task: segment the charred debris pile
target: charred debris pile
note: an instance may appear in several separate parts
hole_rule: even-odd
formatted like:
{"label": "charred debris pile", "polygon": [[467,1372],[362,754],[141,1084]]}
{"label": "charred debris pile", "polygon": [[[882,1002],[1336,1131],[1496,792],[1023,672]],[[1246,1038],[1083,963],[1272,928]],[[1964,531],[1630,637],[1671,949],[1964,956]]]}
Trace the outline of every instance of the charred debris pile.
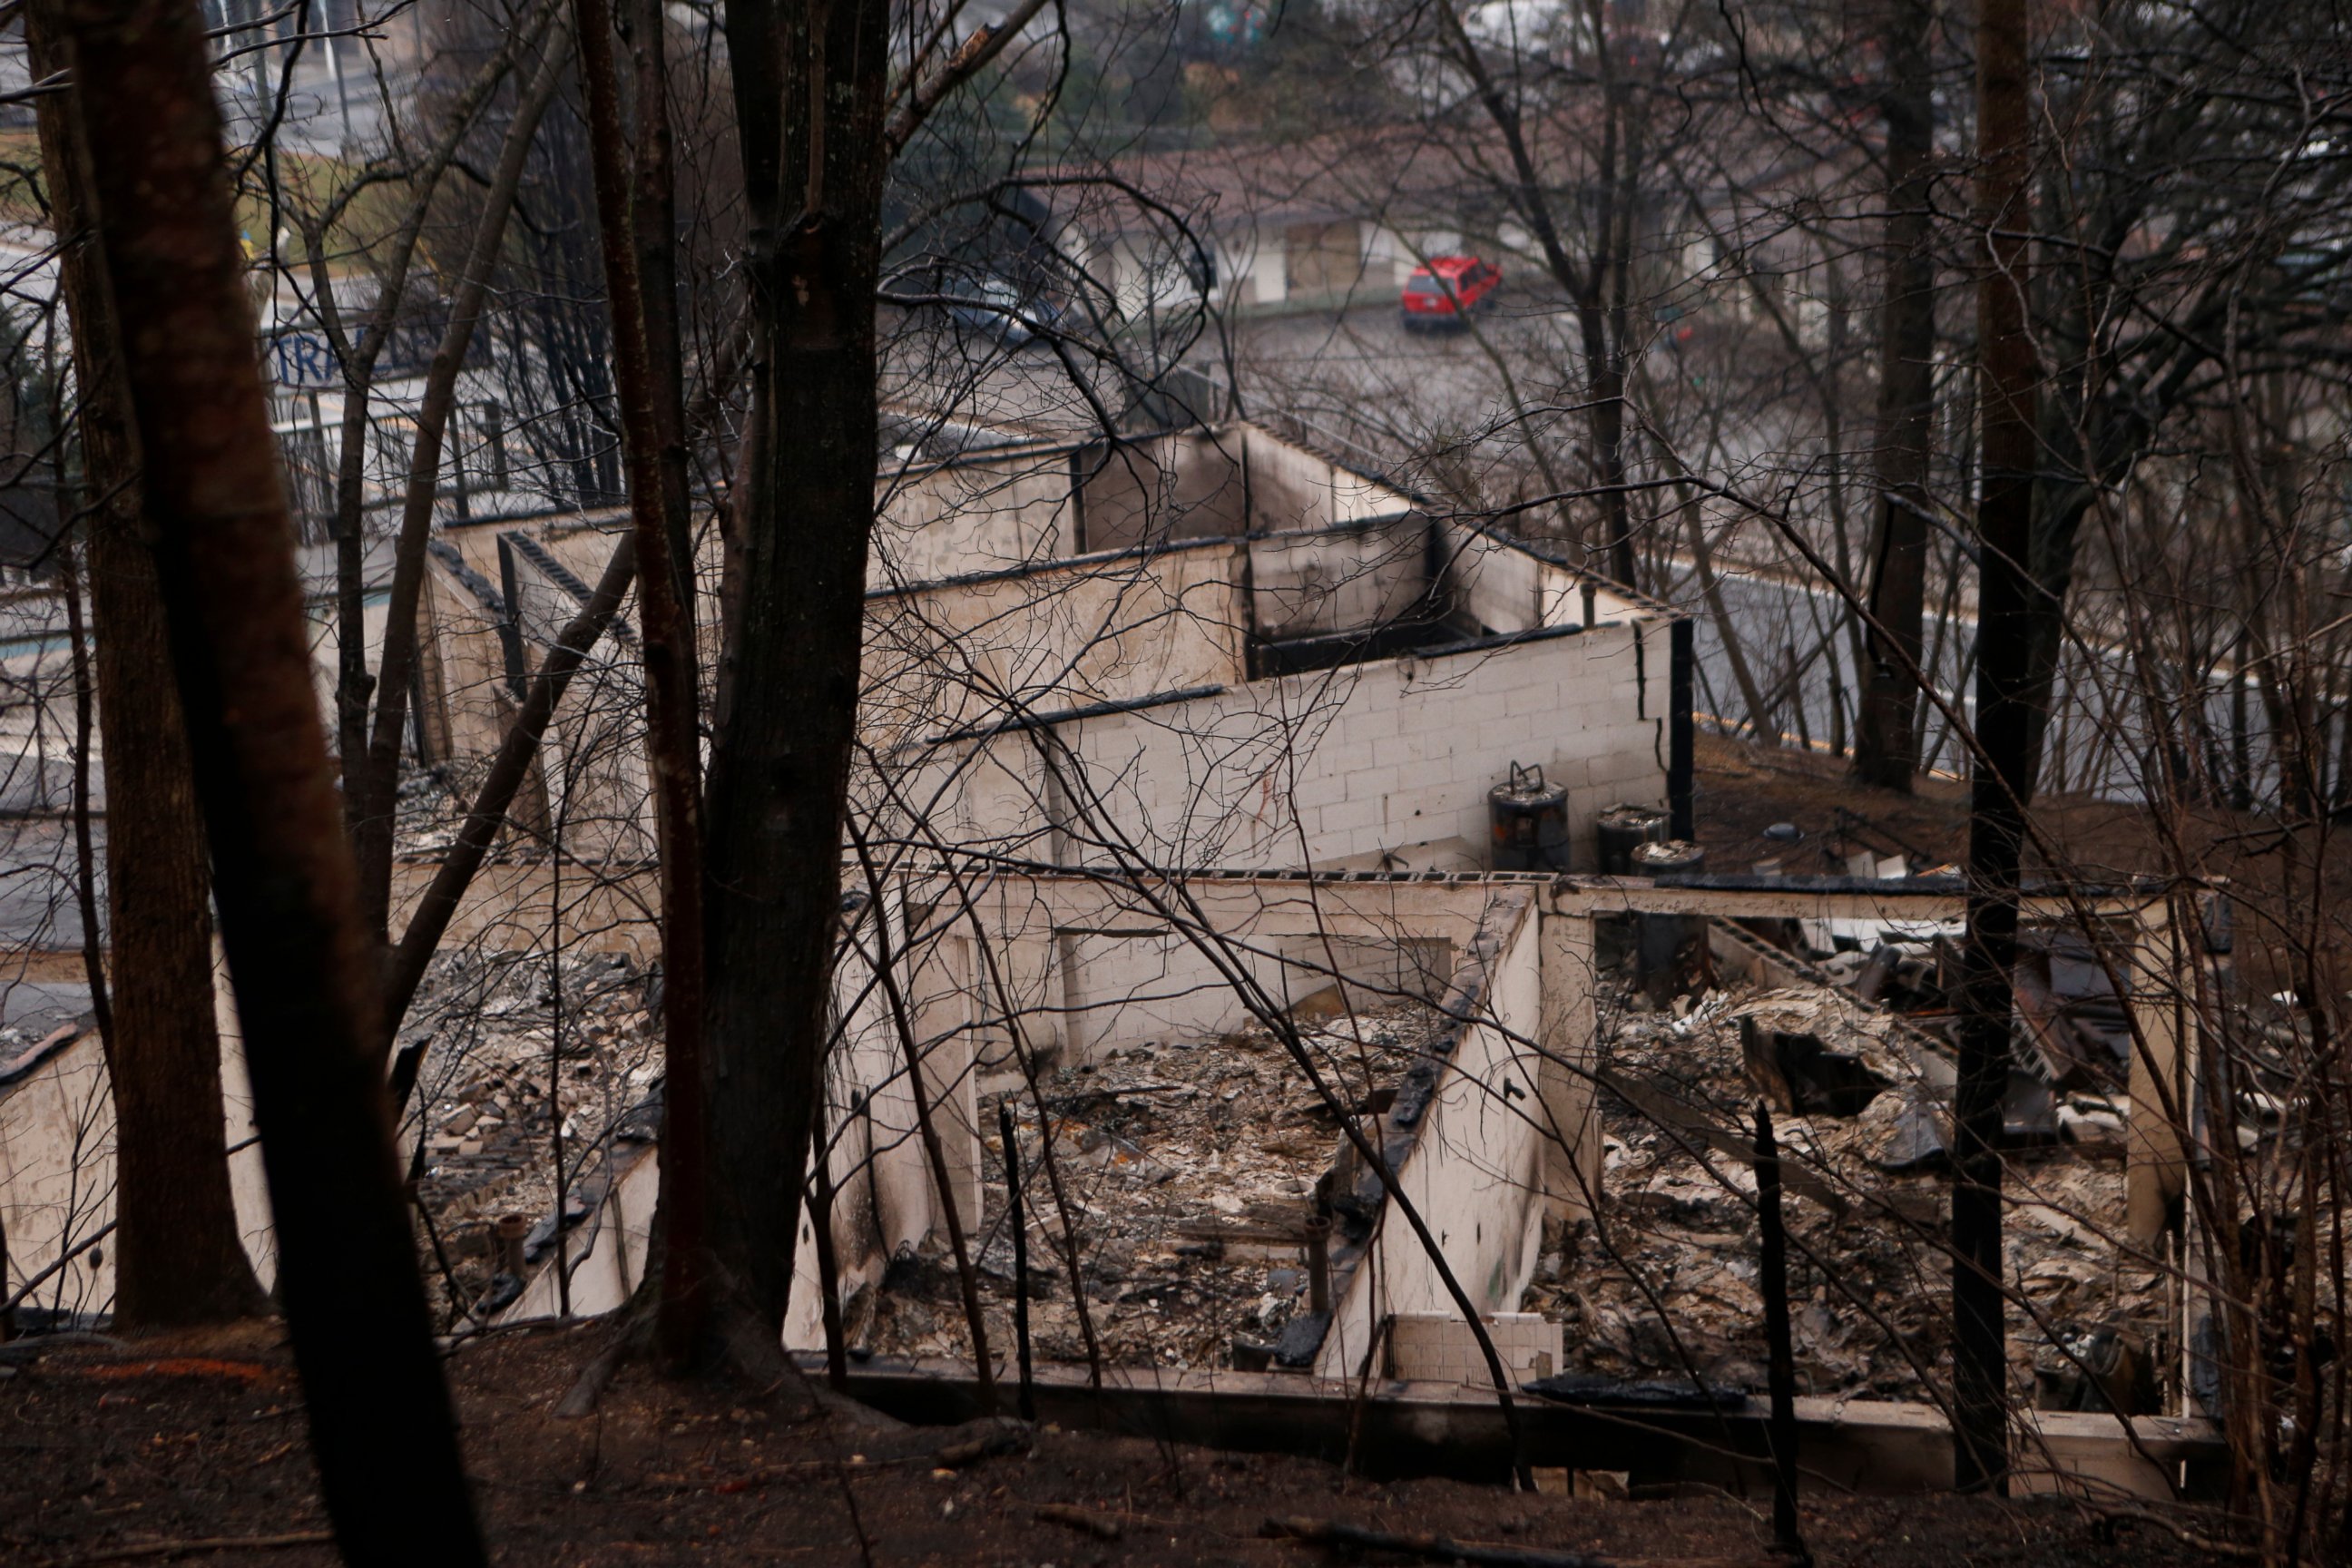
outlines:
{"label": "charred debris pile", "polygon": [[[1348,1151],[1335,1118],[1274,1031],[1255,1023],[1213,1038],[1150,1043],[1041,1075],[1038,1097],[1013,1096],[1024,1173],[1033,1334],[1040,1360],[1084,1363],[1087,1352],[1068,1277],[1072,1243],[1091,1326],[1106,1365],[1171,1369],[1266,1368],[1286,1325],[1310,1310],[1318,1291],[1309,1223],[1335,1192],[1347,1194]],[[971,1352],[952,1258],[936,1237],[919,1252],[902,1252],[876,1289],[860,1289],[846,1305],[845,1328],[853,1354],[962,1359]],[[1326,1083],[1357,1115],[1382,1112],[1440,1026],[1438,1012],[1416,1002],[1293,1024]],[[982,1218],[972,1248],[992,1351],[1010,1348],[1015,1276],[1007,1188],[999,1140],[986,1140]],[[999,1096],[982,1100],[982,1126],[997,1127]]]}
{"label": "charred debris pile", "polygon": [[[1599,1020],[1603,1153],[1597,1216],[1551,1230],[1524,1306],[1562,1323],[1569,1371],[1589,1376],[1761,1390],[1766,1363],[1750,1129],[1759,1100],[1773,1110],[1790,1196],[1790,1297],[1801,1393],[1920,1400],[1948,1381],[1948,1173],[1958,927],[1801,921],[1696,921],[1661,941],[1636,920],[1603,924]],[[2047,1409],[2154,1411],[2173,1406],[2179,1315],[2168,1273],[2125,1234],[2130,1038],[2125,1004],[2086,938],[2045,929],[2026,937],[2015,983],[2014,1062],[2004,1104],[2011,1355],[2014,1394]],[[1663,975],[1643,952],[1674,954]]]}

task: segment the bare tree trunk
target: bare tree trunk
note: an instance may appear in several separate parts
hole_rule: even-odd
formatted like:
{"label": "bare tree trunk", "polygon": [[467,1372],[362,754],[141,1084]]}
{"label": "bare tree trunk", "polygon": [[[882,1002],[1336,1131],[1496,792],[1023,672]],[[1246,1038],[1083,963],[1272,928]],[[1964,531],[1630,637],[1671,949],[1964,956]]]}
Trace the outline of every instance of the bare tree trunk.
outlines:
{"label": "bare tree trunk", "polygon": [[[640,259],[648,248],[662,254],[656,270],[674,280],[670,233],[632,235],[633,217],[668,208],[667,197],[634,202],[646,178],[666,177],[666,155],[655,161],[641,145],[636,192],[632,190],[608,0],[574,0],[604,260],[614,331],[635,542],[644,568],[640,582],[650,759],[660,848],[665,1082],[659,1207],[663,1220],[659,1329],[666,1354],[681,1364],[696,1353],[702,1338],[707,1259],[706,1115],[703,1102],[705,961],[698,684],[692,609],[691,541],[681,514],[684,500],[682,370],[676,363],[674,281],[661,312],[670,363],[655,361]],[[661,15],[656,6],[648,32],[657,38]]]}
{"label": "bare tree trunk", "polygon": [[90,647],[84,619],[82,567],[69,531],[56,539],[56,560],[66,615],[73,688],[74,728],[71,748],[70,816],[76,859],[74,884],[84,972],[90,1000],[90,1011],[105,1048],[111,1050],[114,1028],[105,961],[109,925],[101,921],[97,907],[98,881],[89,784],[94,699]]}
{"label": "bare tree trunk", "polygon": [[[1482,107],[1503,138],[1512,171],[1502,195],[1535,237],[1548,271],[1574,302],[1590,390],[1589,421],[1602,519],[1601,552],[1612,576],[1636,589],[1638,571],[1626,489],[1626,332],[1630,330],[1631,249],[1639,211],[1638,138],[1625,144],[1633,112],[1604,46],[1600,67],[1604,74],[1603,142],[1593,184],[1601,196],[1591,229],[1594,244],[1582,267],[1570,254],[1528,144],[1518,104],[1489,68],[1479,45],[1469,34],[1453,0],[1440,0],[1437,21],[1455,60],[1465,71]],[[1598,37],[1606,37],[1600,5],[1589,7]]]}
{"label": "bare tree trunk", "polygon": [[750,217],[745,271],[754,315],[752,402],[738,490],[740,537],[733,553],[739,601],[726,629],[708,807],[709,857],[729,873],[709,882],[708,1030],[714,1280],[770,1335],[780,1326],[789,1293],[810,1139],[822,1097],[832,942],[840,892],[841,829],[857,697],[877,446],[875,292],[878,280],[888,8],[878,0],[777,7],[768,0],[728,0],[726,21]]}
{"label": "bare tree trunk", "polygon": [[[178,695],[158,674],[170,664],[156,562],[142,538],[138,444],[131,422],[118,322],[90,222],[89,170],[75,99],[48,93],[36,101],[54,223],[61,239],[59,289],[72,323],[85,478],[91,495],[87,524],[98,709],[106,777],[109,932],[115,958],[101,1023],[116,1118],[116,1321],[128,1330],[230,1320],[259,1312],[265,1301],[238,1236],[228,1175],[215,1010],[209,871]],[[27,14],[28,43],[40,78],[73,68],[63,6],[57,0],[35,0]]]}
{"label": "bare tree trunk", "polygon": [[1932,423],[1935,279],[1929,183],[1935,129],[1930,54],[1934,24],[1934,0],[1890,0],[1887,27],[1885,273],[1874,475],[1880,498],[1870,592],[1870,621],[1862,705],[1856,726],[1853,773],[1862,783],[1909,793],[1920,763],[1914,737],[1918,696],[1911,672],[1922,668],[1928,534],[1927,485]]}
{"label": "bare tree trunk", "polygon": [[2028,629],[2035,437],[2036,358],[2026,313],[2030,120],[2028,16],[2024,0],[1983,0],[1978,30],[1979,184],[1976,219],[1984,247],[1978,300],[1981,451],[1978,519],[1979,574],[1976,729],[1979,750],[1972,773],[1968,902],[1952,1201],[1956,1482],[1963,1488],[2007,1491],[2008,1450],[2002,1221],[2001,1104],[2010,1058],[2011,982],[2019,916],[2019,877],[2033,731],[2025,696],[2031,677]]}
{"label": "bare tree trunk", "polygon": [[1604,6],[1595,0],[1590,10],[1602,45],[1597,52],[1606,115],[1601,163],[1596,178],[1601,200],[1593,227],[1601,249],[1591,258],[1586,279],[1591,296],[1580,303],[1579,316],[1592,387],[1591,427],[1601,485],[1609,574],[1624,587],[1639,590],[1640,583],[1630,503],[1625,434],[1628,347],[1632,331],[1632,265],[1640,216],[1642,126],[1626,85],[1618,79],[1614,48],[1610,45]]}
{"label": "bare tree trunk", "polygon": [[503,44],[448,105],[441,137],[411,176],[409,203],[389,242],[375,251],[379,268],[377,302],[355,340],[348,332],[331,274],[329,234],[362,185],[355,183],[307,223],[304,236],[319,321],[335,353],[345,387],[340,427],[335,510],[330,531],[336,545],[338,667],[336,696],[336,746],[347,799],[365,794],[367,721],[374,679],[367,669],[364,605],[364,497],[370,412],[378,363],[396,323],[420,237],[440,182],[482,110],[515,64],[545,33],[559,0],[538,0],[529,16],[507,33]]}
{"label": "bare tree trunk", "polygon": [[460,276],[450,319],[436,349],[415,419],[414,447],[406,486],[364,769],[345,774],[359,787],[347,789],[350,833],[357,854],[362,921],[378,945],[386,942],[397,789],[410,685],[415,672],[425,551],[436,503],[442,450],[461,372],[499,261],[504,233],[520,192],[533,135],[561,81],[565,51],[560,29],[551,34],[548,48],[510,122],[485,199],[484,216]]}
{"label": "bare tree trunk", "polygon": [[653,380],[651,411],[659,445],[661,499],[677,581],[676,592],[691,652],[696,618],[689,447],[685,396],[685,336],[679,315],[673,136],[668,115],[666,16],[663,0],[628,0],[622,22],[635,64],[635,136],[629,189],[631,237],[635,255],[645,346]]}
{"label": "bare tree trunk", "polygon": [[307,617],[263,390],[199,11],[173,0],[71,0],[66,10],[81,90],[77,98],[145,480],[144,500],[199,799],[209,832],[224,942],[236,990],[275,1215],[283,1291],[327,1508],[348,1563],[479,1565],[483,1561],[394,1163],[386,1101],[371,1047],[378,1026],[374,955],[360,919],[355,876],[311,679]]}

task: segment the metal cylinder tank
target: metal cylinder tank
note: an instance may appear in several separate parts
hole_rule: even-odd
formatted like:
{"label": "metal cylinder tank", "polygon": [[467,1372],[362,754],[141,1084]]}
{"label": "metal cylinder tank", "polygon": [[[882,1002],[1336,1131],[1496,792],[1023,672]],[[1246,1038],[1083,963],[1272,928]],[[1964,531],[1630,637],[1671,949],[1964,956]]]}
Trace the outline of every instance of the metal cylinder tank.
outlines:
{"label": "metal cylinder tank", "polygon": [[1662,839],[1634,846],[1629,853],[1630,874],[1647,878],[1697,873],[1704,870],[1706,857],[1703,847],[1688,841]]}
{"label": "metal cylinder tank", "polygon": [[[1643,991],[1659,1006],[1675,991],[1711,983],[1706,916],[1647,913],[1637,916],[1637,970]],[[1630,852],[1631,875],[1654,879],[1702,871],[1706,854],[1698,845],[1677,839],[1637,844]]]}
{"label": "metal cylinder tank", "polygon": [[1670,816],[1664,808],[1633,804],[1618,804],[1601,812],[1596,824],[1599,870],[1601,875],[1619,876],[1633,875],[1631,857],[1638,846],[1665,842],[1669,836]]}
{"label": "metal cylinder tank", "polygon": [[1513,762],[1508,779],[1489,790],[1489,803],[1493,844],[1492,865],[1495,870],[1567,872],[1570,868],[1566,786],[1547,784],[1539,766],[1523,767]]}

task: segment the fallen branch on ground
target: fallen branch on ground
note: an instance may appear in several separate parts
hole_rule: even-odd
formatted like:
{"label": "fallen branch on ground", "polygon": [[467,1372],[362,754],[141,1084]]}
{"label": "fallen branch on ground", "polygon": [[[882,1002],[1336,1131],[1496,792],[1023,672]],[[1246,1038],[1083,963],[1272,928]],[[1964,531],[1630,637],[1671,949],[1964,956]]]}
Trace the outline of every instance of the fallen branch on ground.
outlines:
{"label": "fallen branch on ground", "polygon": [[265,1536],[174,1539],[127,1544],[58,1563],[52,1568],[84,1568],[89,1565],[152,1557],[166,1557],[202,1552],[268,1549],[332,1544],[332,1534],[325,1530]]}
{"label": "fallen branch on ground", "polygon": [[1028,1424],[1002,1417],[985,1418],[970,1425],[982,1428],[973,1435],[939,1448],[931,1457],[934,1468],[957,1469],[990,1458],[1003,1457],[1027,1451],[1034,1437]]}
{"label": "fallen branch on ground", "polygon": [[[1471,1564],[1475,1568],[1630,1568],[1634,1560],[1606,1557],[1589,1553],[1468,1544],[1427,1532],[1400,1533],[1367,1529],[1335,1521],[1292,1517],[1269,1519],[1261,1528],[1260,1536],[1360,1551],[1379,1551],[1414,1556],[1432,1562]],[[1680,1568],[1769,1568],[1770,1558],[1727,1559],[1676,1559]]]}
{"label": "fallen branch on ground", "polygon": [[1049,1503],[1036,1506],[1034,1516],[1040,1521],[1055,1523],[1087,1533],[1106,1542],[1115,1542],[1122,1536],[1124,1526],[1118,1517],[1070,1504]]}

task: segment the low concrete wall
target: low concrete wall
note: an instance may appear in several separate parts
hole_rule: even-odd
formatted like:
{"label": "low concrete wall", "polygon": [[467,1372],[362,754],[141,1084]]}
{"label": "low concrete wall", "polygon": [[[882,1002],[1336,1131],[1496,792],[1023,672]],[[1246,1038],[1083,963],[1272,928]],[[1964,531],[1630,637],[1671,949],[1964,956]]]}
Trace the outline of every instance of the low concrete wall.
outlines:
{"label": "low concrete wall", "polygon": [[[113,1247],[98,1235],[114,1219],[115,1114],[101,1043],[95,1030],[85,1030],[42,1058],[16,1081],[0,1087],[0,1220],[5,1220],[6,1270],[0,1281],[0,1301],[13,1296],[35,1276],[48,1274],[24,1303],[29,1307],[78,1314],[110,1311],[115,1289]],[[229,1150],[229,1184],[240,1237],[265,1289],[275,1279],[275,1255],[268,1198],[236,1018],[224,981],[216,986],[216,1020],[221,1035],[224,1133]]]}
{"label": "low concrete wall", "polygon": [[[1297,1453],[1344,1463],[1378,1479],[1435,1474],[1501,1484],[1508,1481],[1514,1454],[1509,1431],[1494,1397],[1447,1381],[1327,1381],[1291,1374],[1105,1368],[1101,1389],[1088,1387],[1085,1367],[1042,1367],[1035,1380],[1038,1417],[1074,1430],[1099,1430],[1238,1451]],[[1730,1409],[1664,1413],[1627,1406],[1567,1406],[1522,1394],[1516,1403],[1524,1459],[1537,1468],[1625,1473],[1636,1487],[1697,1481],[1748,1496],[1768,1495],[1773,1483],[1762,1400]],[[2207,1421],[2138,1418],[2129,1432],[2112,1415],[2019,1412],[2021,1433],[2011,1490],[2210,1500],[2226,1491],[2227,1451],[2218,1426]],[[1812,1483],[1874,1495],[1906,1495],[1950,1489],[1952,1436],[1941,1414],[1930,1405],[1798,1398],[1800,1466]],[[952,1425],[980,1414],[969,1364],[942,1361],[879,1363],[851,1368],[851,1394],[905,1420]]]}
{"label": "low concrete wall", "polygon": [[1362,1237],[1348,1232],[1332,1251],[1334,1312],[1313,1359],[1317,1375],[1342,1380],[1360,1373],[1380,1349],[1383,1323],[1402,1315],[1438,1314],[1460,1321],[1460,1310],[1444,1281],[1448,1272],[1480,1314],[1515,1310],[1535,1266],[1541,1237],[1549,1137],[1542,1113],[1543,1058],[1537,1047],[1543,1018],[1540,921],[1533,898],[1505,896],[1488,904],[1442,1008],[1454,1021],[1452,1037],[1432,1041],[1432,1058],[1411,1071],[1392,1110],[1367,1125],[1367,1134],[1435,1246],[1435,1258],[1375,1172],[1350,1169],[1357,1214],[1368,1206],[1378,1215]]}

